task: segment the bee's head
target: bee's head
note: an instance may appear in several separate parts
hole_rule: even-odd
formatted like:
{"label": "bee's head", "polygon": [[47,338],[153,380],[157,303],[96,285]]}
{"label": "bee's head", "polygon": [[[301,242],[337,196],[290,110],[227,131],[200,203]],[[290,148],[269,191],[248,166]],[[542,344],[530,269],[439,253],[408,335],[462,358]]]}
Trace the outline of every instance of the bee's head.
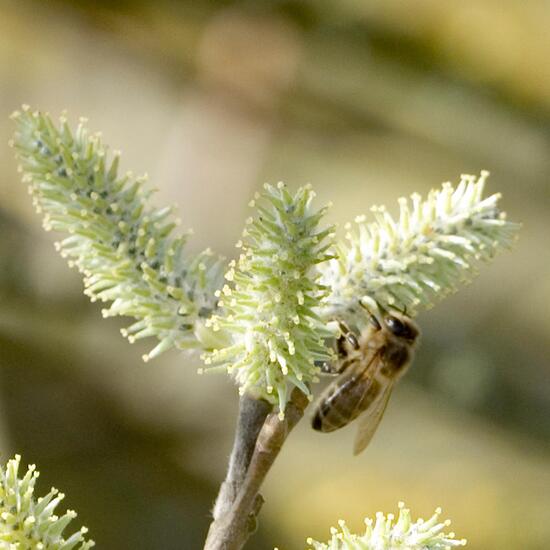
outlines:
{"label": "bee's head", "polygon": [[405,315],[393,313],[394,314],[389,314],[384,317],[384,323],[387,329],[395,336],[411,342],[415,341],[419,334],[419,330],[411,319]]}
{"label": "bee's head", "polygon": [[413,343],[418,337],[420,332],[417,326],[407,314],[406,309],[402,312],[393,311],[389,312],[374,300],[368,297],[365,297],[358,303],[368,312],[370,321],[376,331],[382,330],[382,328],[386,329],[393,335]]}

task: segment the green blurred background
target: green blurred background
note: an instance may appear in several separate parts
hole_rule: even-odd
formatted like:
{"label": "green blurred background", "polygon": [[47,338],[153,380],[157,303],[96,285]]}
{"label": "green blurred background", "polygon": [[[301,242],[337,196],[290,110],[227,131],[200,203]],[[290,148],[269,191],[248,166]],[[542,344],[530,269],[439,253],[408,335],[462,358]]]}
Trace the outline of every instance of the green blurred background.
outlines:
{"label": "green blurred background", "polygon": [[[550,190],[550,4],[545,0],[420,0],[140,1],[115,2],[0,0],[0,142],[5,144],[14,128],[6,117],[24,102],[57,115],[66,108],[72,121],[84,114],[112,147],[124,149],[123,168],[147,173],[158,190],[156,204],[178,202],[184,226],[196,229],[191,248],[210,246],[231,257],[248,209],[247,202],[264,181],[286,181],[291,187],[313,182],[321,204],[332,200],[331,221],[342,223],[382,202],[395,210],[396,198],[484,168],[492,172],[487,192],[503,191],[502,207],[525,226],[516,249],[497,258],[474,283],[419,318],[424,337],[413,369],[397,390],[374,443],[358,459],[351,456],[352,429],[326,437],[313,432],[306,421],[293,433],[267,482],[260,529],[247,549],[303,549],[306,535],[327,539],[329,527],[342,517],[359,530],[365,515],[394,510],[401,499],[424,518],[439,504],[460,537],[468,537],[471,549],[547,549],[550,544],[550,264],[548,257]],[[129,346],[118,333],[122,320],[101,320],[100,308],[83,297],[81,278],[53,251],[54,236],[43,232],[18,175],[11,149],[0,146],[0,448],[3,462],[14,451],[40,467],[42,493],[54,484],[68,494],[65,505],[76,509],[101,549],[200,549],[209,522],[209,513],[230,449],[237,401],[235,387],[223,376],[197,377],[195,362],[182,354],[170,353],[146,366],[139,359],[153,342]]]}

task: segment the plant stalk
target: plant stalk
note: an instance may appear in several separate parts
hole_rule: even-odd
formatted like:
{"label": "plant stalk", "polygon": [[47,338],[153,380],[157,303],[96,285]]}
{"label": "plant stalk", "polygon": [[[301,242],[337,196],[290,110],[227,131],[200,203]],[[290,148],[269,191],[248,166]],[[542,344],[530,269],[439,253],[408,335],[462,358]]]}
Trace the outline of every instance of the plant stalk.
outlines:
{"label": "plant stalk", "polygon": [[[284,420],[280,420],[276,412],[270,412],[264,416],[263,425],[254,438],[254,428],[257,424],[246,422],[240,417],[249,414],[256,420],[260,419],[259,408],[265,409],[267,402],[263,405],[241,402],[241,406],[235,442],[226,479],[222,485],[214,510],[214,520],[210,527],[204,548],[204,550],[241,550],[249,537],[256,530],[256,518],[264,501],[259,492],[262,484],[290,432],[302,417],[309,402],[306,396],[298,389],[294,389],[286,409]],[[246,462],[240,459],[248,454],[242,444],[248,444],[254,440],[253,450],[244,476],[242,476],[242,469]],[[257,409],[256,414],[250,412]],[[241,430],[248,431],[245,435]]]}

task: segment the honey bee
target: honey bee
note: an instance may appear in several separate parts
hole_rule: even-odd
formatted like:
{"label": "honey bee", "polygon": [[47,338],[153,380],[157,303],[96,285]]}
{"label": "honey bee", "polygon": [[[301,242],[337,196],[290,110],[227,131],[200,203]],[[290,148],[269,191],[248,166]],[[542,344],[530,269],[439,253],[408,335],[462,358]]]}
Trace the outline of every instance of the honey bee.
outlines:
{"label": "honey bee", "polygon": [[389,313],[379,309],[382,313],[377,317],[369,311],[370,323],[358,337],[343,322],[339,322],[341,335],[337,341],[338,359],[331,369],[332,374],[340,374],[326,389],[319,399],[312,421],[312,428],[322,432],[331,432],[343,427],[359,416],[358,429],[354,445],[354,456],[364,450],[372,438],[382,418],[395,383],[401,378],[411,364],[414,348],[420,332],[415,323],[404,313]]}

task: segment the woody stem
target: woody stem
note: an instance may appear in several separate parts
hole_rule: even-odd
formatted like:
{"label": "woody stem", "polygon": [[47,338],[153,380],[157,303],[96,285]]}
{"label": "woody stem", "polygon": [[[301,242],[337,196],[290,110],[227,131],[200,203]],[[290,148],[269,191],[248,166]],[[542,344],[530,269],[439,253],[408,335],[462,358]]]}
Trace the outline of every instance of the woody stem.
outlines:
{"label": "woody stem", "polygon": [[[234,447],[226,479],[222,485],[214,510],[214,519],[209,530],[204,550],[240,550],[256,527],[256,518],[264,501],[259,491],[264,480],[280,451],[288,435],[301,418],[308,403],[307,397],[299,390],[295,389],[287,406],[284,420],[280,420],[277,413],[264,411],[271,408],[267,403],[247,397],[251,402],[242,400]],[[260,430],[256,430],[263,414],[263,422]],[[249,423],[243,417],[249,416]]]}

